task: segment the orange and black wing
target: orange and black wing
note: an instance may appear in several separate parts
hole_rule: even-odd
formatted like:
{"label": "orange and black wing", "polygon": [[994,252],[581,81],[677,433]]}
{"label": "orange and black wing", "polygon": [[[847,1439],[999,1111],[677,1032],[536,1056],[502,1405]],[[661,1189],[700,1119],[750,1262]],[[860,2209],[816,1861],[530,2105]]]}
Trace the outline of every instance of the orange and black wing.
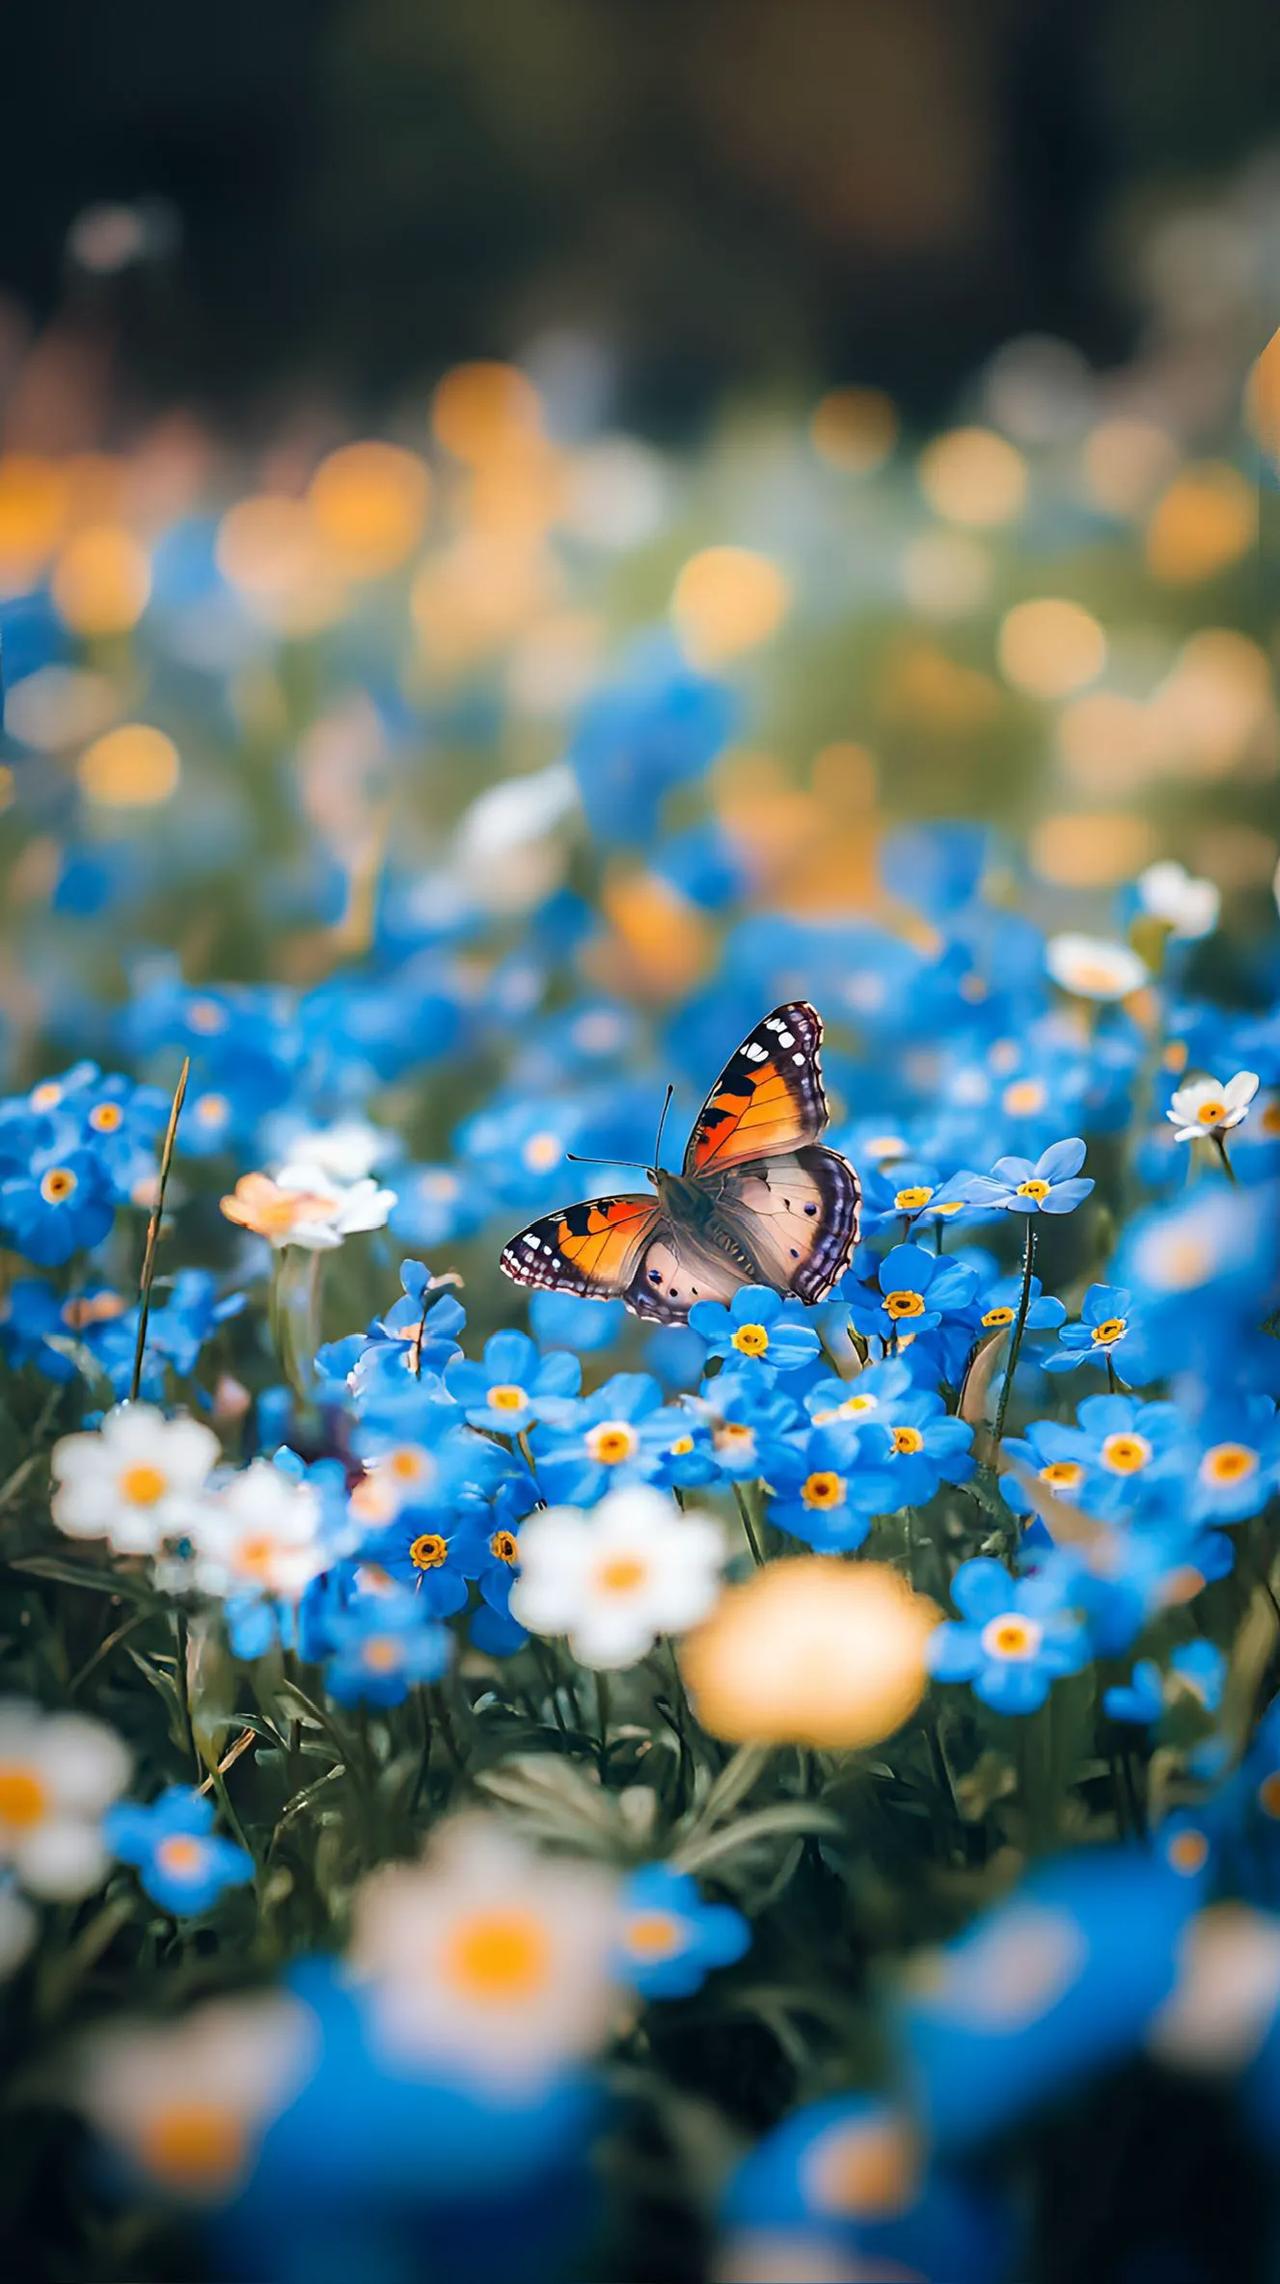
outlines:
{"label": "orange and black wing", "polygon": [[829,1120],[819,1061],[822,1025],[815,1009],[806,1002],[785,1003],[757,1025],[729,1061],[696,1121],[684,1158],[685,1177],[711,1177],[739,1162],[792,1152],[818,1139]]}
{"label": "orange and black wing", "polygon": [[501,1269],[518,1284],[564,1291],[586,1298],[626,1297],[660,1218],[657,1200],[647,1195],[623,1195],[584,1201],[538,1219],[506,1243],[501,1256]]}

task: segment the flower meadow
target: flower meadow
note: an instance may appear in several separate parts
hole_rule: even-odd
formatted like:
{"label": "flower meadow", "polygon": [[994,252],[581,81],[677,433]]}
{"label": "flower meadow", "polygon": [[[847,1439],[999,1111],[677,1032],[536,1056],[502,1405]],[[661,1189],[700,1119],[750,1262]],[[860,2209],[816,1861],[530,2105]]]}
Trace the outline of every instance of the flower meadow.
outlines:
{"label": "flower meadow", "polygon": [[[1229,390],[1156,420],[1142,367],[1103,383],[1036,344],[1003,354],[951,429],[910,440],[876,391],[834,391],[809,417],[735,415],[686,466],[630,437],[578,434],[516,366],[458,366],[412,435],[284,449],[252,471],[178,423],[111,455],[0,457],[5,1032],[0,1110],[0,1937],[8,2092],[0,2180],[22,2274],[57,2279],[622,2279],[753,2284],[1223,2275],[1200,2180],[1275,2254],[1280,2133],[1280,1373],[1275,1266],[1280,1167],[1280,948],[1266,813],[1277,733],[1250,551],[1257,498]],[[858,1243],[829,1293],[807,1306],[755,1281],[671,1324],[499,1275],[501,1248],[532,1217],[635,1186],[670,1082],[667,1164],[736,1043],[793,997],[820,1011],[830,1143],[861,1179]]]}

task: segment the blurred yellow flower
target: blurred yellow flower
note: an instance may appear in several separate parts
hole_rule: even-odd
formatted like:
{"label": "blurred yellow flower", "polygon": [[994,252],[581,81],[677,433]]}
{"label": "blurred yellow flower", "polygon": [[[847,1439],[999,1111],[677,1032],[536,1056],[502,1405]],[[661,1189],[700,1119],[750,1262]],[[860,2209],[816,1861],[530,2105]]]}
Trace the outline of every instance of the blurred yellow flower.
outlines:
{"label": "blurred yellow flower", "polygon": [[1146,558],[1152,575],[1165,584],[1193,584],[1219,575],[1257,544],[1258,502],[1256,490],[1238,470],[1226,463],[1205,462],[1182,472],[1159,499],[1146,530]]}
{"label": "blurred yellow flower", "polygon": [[821,1749],[858,1749],[894,1733],[921,1701],[926,1688],[925,1646],[939,1612],[887,1566],[861,1562],[855,1565],[817,1556],[770,1563],[744,1584],[728,1589],[710,1618],[684,1643],[679,1660],[700,1720],[712,1734],[736,1742],[804,1744]]}
{"label": "blurred yellow flower", "polygon": [[321,462],[312,479],[308,496],[312,519],[322,544],[332,551],[342,571],[358,580],[382,577],[403,563],[420,540],[426,522],[430,496],[430,475],[424,463],[414,453],[386,443],[364,440],[337,449]]}
{"label": "blurred yellow flower", "polygon": [[777,630],[790,604],[790,591],[785,575],[767,556],[737,547],[710,547],[689,558],[677,578],[672,601],[672,614],[683,649],[694,664],[712,668],[758,645]]}
{"label": "blurred yellow flower", "polygon": [[86,748],[76,770],[81,789],[90,800],[102,806],[137,807],[157,804],[169,798],[179,785],[180,763],[177,747],[165,733],[149,725],[129,722],[105,733]]}
{"label": "blurred yellow flower", "polygon": [[65,624],[75,632],[90,637],[117,635],[129,631],[141,616],[150,595],[150,568],[147,552],[133,534],[121,526],[97,523],[75,532],[58,555],[51,581],[52,599]]}
{"label": "blurred yellow flower", "polygon": [[929,443],[920,456],[918,471],[922,491],[935,513],[948,521],[981,528],[998,526],[1014,520],[1022,511],[1026,500],[1027,472],[1024,458],[1012,444],[990,429],[968,426],[946,432]]}

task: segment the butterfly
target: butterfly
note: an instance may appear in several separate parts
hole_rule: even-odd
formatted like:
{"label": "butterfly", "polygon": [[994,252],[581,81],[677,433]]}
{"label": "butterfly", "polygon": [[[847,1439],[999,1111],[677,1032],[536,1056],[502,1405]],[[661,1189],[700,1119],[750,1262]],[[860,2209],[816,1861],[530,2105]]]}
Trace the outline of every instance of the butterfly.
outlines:
{"label": "butterfly", "polygon": [[818,1141],[830,1117],[819,1068],[822,1022],[811,1004],[795,1001],[784,1003],[756,1026],[728,1062],[694,1124],[679,1176],[656,1165],[644,1168],[657,1195],[629,1194],[588,1200],[540,1218],[510,1240],[500,1257],[503,1271],[517,1283],[601,1299],[620,1297],[639,1318],[681,1324],[699,1299],[727,1300],[745,1284],[762,1284],[810,1303],[827,1294],[848,1263],[857,1239],[861,1190],[857,1174],[841,1155]]}

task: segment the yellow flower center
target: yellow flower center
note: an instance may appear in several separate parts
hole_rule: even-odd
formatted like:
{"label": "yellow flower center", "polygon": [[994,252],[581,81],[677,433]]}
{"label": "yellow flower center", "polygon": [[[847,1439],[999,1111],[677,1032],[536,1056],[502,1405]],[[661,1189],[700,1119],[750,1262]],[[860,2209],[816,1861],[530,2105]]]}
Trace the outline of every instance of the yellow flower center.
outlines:
{"label": "yellow flower center", "polygon": [[1053,1489],[1071,1491],[1078,1489],[1083,1473],[1082,1465],[1077,1461],[1059,1460],[1048,1464],[1039,1470],[1040,1479]]}
{"label": "yellow flower center", "polygon": [[1199,1105],[1195,1114],[1198,1122],[1207,1127],[1214,1125],[1227,1116],[1227,1105],[1219,1098],[1211,1098]]}
{"label": "yellow flower center", "polygon": [[99,1133],[111,1133],[119,1129],[123,1122],[123,1113],[119,1104],[113,1101],[108,1101],[97,1105],[89,1112],[88,1124]]}
{"label": "yellow flower center", "polygon": [[732,1346],[747,1357],[760,1357],[766,1353],[769,1345],[769,1336],[766,1327],[758,1323],[747,1323],[739,1326],[732,1337]]}
{"label": "yellow flower center", "polygon": [[901,1189],[896,1193],[894,1202],[897,1209],[903,1212],[913,1212],[918,1211],[928,1204],[934,1194],[931,1186],[913,1185]]}
{"label": "yellow flower center", "polygon": [[28,1830],[39,1824],[46,1813],[48,1798],[44,1783],[35,1771],[22,1764],[0,1764],[0,1827],[6,1826],[13,1830]]}
{"label": "yellow flower center", "polygon": [[916,1427],[907,1425],[892,1428],[892,1442],[894,1453],[898,1455],[913,1455],[924,1449],[924,1439],[922,1434]]}
{"label": "yellow flower center", "polygon": [[1269,1137],[1280,1135],[1280,1098],[1267,1103],[1261,1110],[1256,1123],[1259,1129]]}
{"label": "yellow flower center", "polygon": [[188,1011],[188,1020],[190,1027],[203,1035],[213,1035],[225,1028],[227,1018],[223,1009],[214,1001],[202,999],[193,1002]]}
{"label": "yellow flower center", "polygon": [[671,1456],[684,1456],[690,1453],[694,1447],[692,1435],[685,1434],[677,1438],[669,1448]]}
{"label": "yellow flower center", "polygon": [[54,1204],[63,1202],[73,1194],[77,1187],[77,1178],[73,1171],[64,1167],[54,1167],[45,1172],[40,1183],[40,1194],[45,1203]]}
{"label": "yellow flower center", "polygon": [[1227,1442],[1216,1445],[1206,1452],[1201,1462],[1201,1477],[1210,1482],[1229,1483],[1241,1480],[1255,1472],[1258,1466],[1258,1453],[1238,1443]]}
{"label": "yellow flower center", "polygon": [[426,1471],[425,1455],[416,1447],[408,1446],[398,1448],[388,1455],[385,1464],[389,1473],[399,1482],[418,1482]]}
{"label": "yellow flower center", "polygon": [[457,1926],[447,1947],[444,1965],[446,1974],[468,1999],[484,2004],[509,2005],[534,1999],[547,1982],[552,1960],[551,1943],[544,1925],[531,1913],[514,1909],[481,1913]]}
{"label": "yellow flower center", "polygon": [[1043,1201],[1050,1193],[1050,1184],[1042,1178],[1033,1177],[1017,1184],[1016,1195],[1037,1202]]}
{"label": "yellow flower center", "polygon": [[145,2170],[154,2177],[173,2186],[207,2190],[233,2180],[247,2155],[244,2122],[226,2107],[211,2101],[191,2100],[173,2102],[144,2122],[138,2138],[138,2155]]}
{"label": "yellow flower center", "polygon": [[715,1438],[717,1444],[733,1446],[743,1445],[752,1441],[754,1431],[747,1424],[730,1421],[723,1421],[717,1431]]}
{"label": "yellow flower center", "polygon": [[633,1914],[626,1923],[625,1934],[626,1947],[640,1959],[655,1959],[669,1956],[680,1948],[683,1926],[675,1914],[655,1909]]}
{"label": "yellow flower center", "polygon": [[963,1211],[963,1200],[952,1200],[936,1204],[932,1209],[938,1216],[949,1217]]}
{"label": "yellow flower center", "polygon": [[1110,1346],[1123,1337],[1127,1328],[1127,1320],[1117,1317],[1112,1317],[1092,1328],[1091,1338],[1095,1345]]}
{"label": "yellow flower center", "polygon": [[1035,1656],[1043,1637],[1043,1630],[1038,1624],[1016,1613],[1006,1613],[990,1621],[982,1630],[981,1642],[986,1654],[1005,1661],[1023,1661]]}
{"label": "yellow flower center", "polygon": [[247,1576],[259,1579],[270,1579],[278,1552],[275,1540],[265,1533],[246,1537],[240,1544],[235,1557],[236,1567]]}
{"label": "yellow flower center", "polygon": [[606,1593],[624,1594],[634,1591],[645,1582],[648,1576],[648,1565],[636,1556],[616,1556],[600,1564],[596,1572],[596,1583]]}
{"label": "yellow flower center", "polygon": [[616,1465],[630,1458],[636,1449],[637,1439],[631,1427],[623,1422],[612,1421],[600,1423],[589,1432],[586,1441],[589,1456],[597,1462],[609,1466]]}
{"label": "yellow flower center", "polygon": [[1007,1306],[996,1306],[985,1312],[981,1319],[983,1328],[994,1329],[1008,1327],[1014,1320],[1015,1311]]}
{"label": "yellow flower center", "polygon": [[1209,1843],[1204,1833],[1198,1830],[1190,1829],[1178,1833],[1170,1840],[1166,1852],[1167,1859],[1172,1868],[1181,1874],[1193,1876],[1203,1868],[1209,1853]]}
{"label": "yellow flower center", "polygon": [[508,1566],[514,1566],[518,1560],[518,1543],[514,1534],[506,1530],[499,1530],[492,1535],[489,1542],[490,1554],[497,1560]]}
{"label": "yellow flower center", "polygon": [[397,1670],[403,1659],[403,1645],[397,1637],[390,1635],[375,1635],[366,1638],[361,1648],[362,1662],[368,1670],[374,1673],[388,1673]]}
{"label": "yellow flower center", "polygon": [[803,1503],[811,1509],[828,1510],[841,1504],[844,1500],[845,1486],[844,1479],[833,1471],[817,1471],[809,1475],[802,1486],[801,1495]]}
{"label": "yellow flower center", "polygon": [[925,1300],[919,1292],[902,1289],[893,1291],[884,1296],[883,1305],[888,1316],[895,1321],[919,1316],[925,1313]]}
{"label": "yellow flower center", "polygon": [[864,2222],[887,2219],[904,2211],[917,2198],[920,2172],[919,2153],[906,2129],[894,2121],[861,2121],[833,2129],[813,2147],[806,2170],[812,2199],[818,2210]]}
{"label": "yellow flower center", "polygon": [[1065,987],[1081,993],[1111,994],[1125,978],[1110,966],[1099,961],[1082,960],[1075,965]]}
{"label": "yellow flower center", "polygon": [[437,1533],[426,1533],[418,1536],[410,1543],[409,1556],[415,1568],[423,1572],[441,1566],[447,1558],[448,1546],[444,1537]]}
{"label": "yellow flower center", "polygon": [[55,1108],[62,1099],[63,1090],[59,1082],[49,1081],[38,1085],[31,1091],[30,1104],[33,1111],[42,1112]]}
{"label": "yellow flower center", "polygon": [[230,1106],[228,1099],[225,1095],[217,1092],[210,1092],[201,1096],[194,1106],[194,1114],[198,1122],[204,1125],[217,1125],[222,1123],[229,1114]]}
{"label": "yellow flower center", "polygon": [[156,1849],[157,1859],[164,1868],[180,1875],[195,1872],[204,1860],[205,1852],[202,1842],[194,1835],[176,1834],[161,1841]]}
{"label": "yellow flower center", "polygon": [[118,1487],[121,1497],[130,1505],[144,1507],[154,1506],[163,1498],[168,1487],[167,1478],[161,1470],[149,1463],[138,1463],[124,1469],[118,1479]]}
{"label": "yellow flower center", "polygon": [[500,1412],[516,1412],[522,1410],[527,1402],[526,1392],[517,1384],[498,1384],[488,1389],[489,1407]]}
{"label": "yellow flower center", "polygon": [[1120,1474],[1129,1474],[1139,1471],[1148,1464],[1153,1455],[1150,1443],[1143,1436],[1115,1433],[1105,1438],[1101,1448],[1101,1461],[1111,1471]]}
{"label": "yellow flower center", "polygon": [[1280,1820],[1280,1770],[1268,1774],[1260,1783],[1257,1790],[1258,1805],[1269,1818]]}

